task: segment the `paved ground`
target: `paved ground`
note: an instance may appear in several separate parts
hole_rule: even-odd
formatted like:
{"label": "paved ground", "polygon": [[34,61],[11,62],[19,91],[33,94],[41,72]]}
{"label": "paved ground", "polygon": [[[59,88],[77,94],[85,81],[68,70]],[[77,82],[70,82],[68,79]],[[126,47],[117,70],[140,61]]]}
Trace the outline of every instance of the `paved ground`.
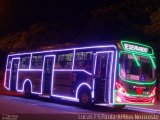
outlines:
{"label": "paved ground", "polygon": [[[115,119],[113,118],[107,118],[109,117],[113,117],[114,115],[118,116],[117,120],[123,120],[134,119],[138,119],[140,118],[135,118],[135,115],[139,114],[142,115],[158,115],[156,119],[154,120],[160,120],[160,103],[158,102],[153,106],[128,106],[123,110],[113,109],[115,108],[104,106],[99,106],[95,105],[90,108],[86,109],[80,107],[78,103],[74,102],[65,101],[61,100],[57,100],[54,102],[49,99],[43,98],[38,98],[36,97],[32,99],[26,99],[23,94],[15,93],[16,92],[7,91],[3,89],[0,89],[0,120],[10,120],[14,118],[16,118],[13,120],[38,120],[36,119],[45,120],[60,120],[85,119],[100,119],[98,118],[110,120],[108,119]],[[132,117],[130,118],[127,117]]]}
{"label": "paved ground", "polygon": [[[147,114],[142,111],[140,111],[136,108],[137,109],[132,109],[128,107],[127,109],[122,110],[114,109],[110,107],[97,106],[97,105],[87,109],[81,108],[78,103],[60,100],[53,102],[49,99],[36,98],[32,99],[27,99],[22,96],[15,97],[15,96],[0,95],[0,110],[1,118],[10,117],[17,117],[21,120],[33,120],[37,119],[44,120],[42,119],[51,120],[54,118],[54,120],[61,119],[61,120],[84,119],[84,118],[87,119],[86,117],[90,118],[91,117],[92,118],[99,115],[100,116],[109,116],[118,115],[122,117],[122,118],[118,120],[124,119],[128,120],[129,119],[125,116],[130,116],[134,117],[139,114],[142,115],[154,115],[152,114]],[[156,114],[158,118],[158,120],[160,119],[160,115]]]}
{"label": "paved ground", "polygon": [[[35,99],[27,99],[23,97],[16,97],[12,96],[0,95],[0,104],[1,108],[0,110],[0,114],[5,114],[16,115],[20,114],[25,115],[27,114],[32,115],[39,115],[43,114],[48,115],[54,115],[52,114],[59,116],[58,119],[60,117],[64,117],[65,119],[65,115],[69,115],[73,117],[77,117],[77,115],[82,114],[92,114],[103,113],[108,114],[117,113],[120,111],[109,107],[95,106],[94,106],[91,108],[85,109],[80,107],[78,103],[59,100],[58,100],[54,103],[48,99],[37,98]],[[121,110],[121,113],[129,112],[131,113],[135,113],[135,111],[129,110]]]}

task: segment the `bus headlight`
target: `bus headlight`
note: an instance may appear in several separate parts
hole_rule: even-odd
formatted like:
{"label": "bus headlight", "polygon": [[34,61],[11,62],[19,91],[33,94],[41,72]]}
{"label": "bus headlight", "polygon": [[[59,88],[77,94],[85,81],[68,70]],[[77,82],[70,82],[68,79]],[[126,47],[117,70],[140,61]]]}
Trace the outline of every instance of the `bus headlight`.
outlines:
{"label": "bus headlight", "polygon": [[116,99],[117,102],[121,103],[122,101],[121,97],[117,96]]}
{"label": "bus headlight", "polygon": [[156,91],[156,87],[154,87],[149,97],[154,96]]}
{"label": "bus headlight", "polygon": [[122,85],[116,82],[116,87],[118,91],[125,94],[126,93],[126,89],[125,91],[124,87],[122,87]]}
{"label": "bus headlight", "polygon": [[155,98],[153,98],[152,103],[155,103]]}

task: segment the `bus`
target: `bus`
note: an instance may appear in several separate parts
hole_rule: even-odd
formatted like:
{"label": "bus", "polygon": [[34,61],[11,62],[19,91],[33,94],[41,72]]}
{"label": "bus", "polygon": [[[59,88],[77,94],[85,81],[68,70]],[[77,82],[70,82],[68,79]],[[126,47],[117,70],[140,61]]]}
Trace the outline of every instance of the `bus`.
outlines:
{"label": "bus", "polygon": [[155,73],[156,67],[154,51],[150,46],[135,42],[123,40],[113,44],[108,44],[93,46],[72,48],[52,50],[47,50],[31,52],[9,54],[7,58],[5,74],[4,82],[4,86],[7,90],[11,90],[24,93],[28,97],[35,94],[42,97],[57,98],[76,101],[81,103],[83,106],[88,105],[92,103],[97,104],[102,104],[111,105],[117,107],[123,107],[126,105],[153,105],[155,101],[155,97],[156,87],[155,85],[156,81]]}

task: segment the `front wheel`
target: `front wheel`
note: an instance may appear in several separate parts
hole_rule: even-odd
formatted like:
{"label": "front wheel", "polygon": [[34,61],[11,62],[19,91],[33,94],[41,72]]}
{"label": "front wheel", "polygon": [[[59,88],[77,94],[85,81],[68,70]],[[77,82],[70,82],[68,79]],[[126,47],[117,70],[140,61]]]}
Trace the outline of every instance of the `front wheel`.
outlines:
{"label": "front wheel", "polygon": [[112,106],[116,109],[122,109],[126,106],[124,105],[114,105]]}
{"label": "front wheel", "polygon": [[80,103],[83,107],[87,107],[91,105],[92,101],[91,100],[91,95],[89,91],[87,90],[82,90],[80,93],[79,97],[79,101]]}

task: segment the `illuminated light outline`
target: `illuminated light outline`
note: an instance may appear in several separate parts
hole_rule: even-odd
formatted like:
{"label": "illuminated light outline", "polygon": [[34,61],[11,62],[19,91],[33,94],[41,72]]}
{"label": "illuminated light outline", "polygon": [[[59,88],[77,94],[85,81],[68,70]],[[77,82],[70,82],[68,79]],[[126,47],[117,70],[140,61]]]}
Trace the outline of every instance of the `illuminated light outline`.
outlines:
{"label": "illuminated light outline", "polygon": [[153,62],[152,60],[153,63],[153,65],[154,63],[156,67],[156,65],[153,59],[154,57],[155,59],[155,56],[143,54],[130,52],[131,51],[120,51],[119,54],[119,59],[122,53],[133,54],[131,55],[135,54],[134,55],[144,56],[150,58],[152,58]]}
{"label": "illuminated light outline", "polygon": [[[95,96],[94,93],[94,88],[93,87],[91,94],[93,100]],[[95,85],[95,77],[93,80],[92,87]]]}
{"label": "illuminated light outline", "polygon": [[[80,88],[85,85],[86,86],[91,90],[91,86],[87,83],[83,83],[85,82],[81,83],[80,86],[79,84],[76,90],[76,97],[71,97],[60,95],[53,94],[53,91],[51,92],[51,96],[54,97],[58,97],[66,99],[74,100],[78,100],[78,93]],[[53,89],[53,87],[51,88]]]}
{"label": "illuminated light outline", "polygon": [[74,69],[75,57],[75,48],[74,51],[72,61],[72,71]]}
{"label": "illuminated light outline", "polygon": [[[154,57],[150,55],[146,54],[142,53],[144,54],[140,54],[139,52],[135,52],[125,51],[120,51],[119,56],[120,57],[121,52],[131,53],[132,54],[136,54],[149,57],[151,58],[151,59],[152,64],[155,70],[156,66],[153,60]],[[113,98],[115,99],[116,93],[114,91],[114,97]],[[121,80],[125,80],[120,76],[120,72],[119,71],[119,76],[123,79]],[[155,84],[156,80],[152,82],[154,83],[152,84]],[[115,105],[115,102],[117,104],[115,101],[115,100],[113,100]],[[119,65],[119,69],[120,71],[120,67]],[[144,84],[145,83],[141,84],[144,85]],[[132,82],[134,82],[133,80]],[[135,103],[134,105],[136,105]],[[144,103],[143,105],[145,105]],[[147,103],[146,105],[148,105]],[[130,82],[130,81],[129,80],[129,82]],[[114,83],[114,85],[115,85],[115,84]],[[142,95],[141,96],[142,98]],[[147,97],[148,97],[148,96],[147,95]]]}
{"label": "illuminated light outline", "polygon": [[[43,76],[43,71],[45,70],[41,69],[29,69],[31,70],[27,69],[20,69],[17,71],[24,71],[29,72],[27,71],[40,72],[38,71],[42,72],[42,78]],[[71,70],[67,69],[69,70],[63,69],[65,70],[58,69],[60,70],[54,69],[52,71],[53,76],[54,75],[54,71],[69,71],[74,72],[75,71],[82,72],[80,71],[87,73],[85,70]],[[22,91],[18,89],[18,82],[19,80],[17,76],[18,81],[17,79],[17,86],[16,84],[17,88],[16,86],[17,90],[18,91]],[[48,57],[52,56],[50,57],[54,56],[57,57],[54,55],[48,55],[43,58],[50,56]],[[43,90],[43,86],[42,88],[43,84],[41,84],[41,87]],[[43,91],[42,89],[41,92],[38,94],[42,94],[42,90]],[[41,77],[41,81],[44,81],[42,79]],[[87,74],[92,75],[90,73]],[[54,64],[53,67],[54,68]],[[55,63],[55,60],[54,61]],[[45,61],[44,60],[44,62],[45,62]],[[44,63],[43,62],[43,64],[44,64]],[[18,75],[19,77],[19,74]],[[53,78],[52,77],[52,79],[53,79]],[[33,93],[33,92],[32,91],[32,93]],[[37,91],[37,93],[38,93],[38,92]]]}
{"label": "illuminated light outline", "polygon": [[[138,102],[140,103],[136,102],[132,102],[124,103],[126,102],[120,103],[115,102],[117,106],[118,105],[125,105],[123,104],[128,105],[138,105],[142,106],[149,105],[155,105],[152,103],[150,102],[152,101],[148,102],[142,101],[144,102]],[[126,93],[125,95],[124,93],[117,91],[119,90],[116,90],[114,91],[115,95],[114,97],[116,97],[116,92],[123,94],[125,96],[138,97],[147,98],[152,100],[153,99],[154,99],[153,95],[152,97],[150,97],[146,95],[134,95]],[[114,103],[113,105],[115,105]]]}
{"label": "illuminated light outline", "polygon": [[73,71],[77,72],[76,71],[80,72],[84,72],[89,75],[91,76],[93,74],[83,69],[72,69],[74,70],[70,69],[54,69],[54,71],[70,71],[75,72]]}
{"label": "illuminated light outline", "polygon": [[154,55],[150,55],[142,53],[129,51],[122,51],[121,49],[120,53],[125,52],[123,53],[133,54],[141,56],[150,57],[155,58],[155,56]]}
{"label": "illuminated light outline", "polygon": [[[19,71],[23,71],[30,72],[28,71],[33,72],[40,72],[38,71],[42,72],[42,70],[37,71],[33,70],[28,70],[30,69],[24,70],[26,69],[20,70],[22,69],[18,70],[17,80],[16,89],[18,92],[25,92],[22,90],[18,89],[19,87],[18,88],[19,76]],[[31,93],[40,94],[42,93],[40,92],[35,92],[31,91]],[[32,83],[32,80],[28,79],[28,78],[23,81],[23,84],[25,80],[31,80],[29,81]],[[42,73],[41,72],[41,74],[42,74]],[[41,80],[42,80],[42,79],[41,78]],[[41,83],[40,82],[40,84],[41,84]],[[31,87],[32,87],[32,86],[31,85]]]}
{"label": "illuminated light outline", "polygon": [[157,90],[156,85],[151,92],[152,93],[148,96],[151,97],[156,95],[156,88]]}
{"label": "illuminated light outline", "polygon": [[[32,55],[33,53],[45,53],[45,52],[52,52],[52,51],[66,51],[67,50],[69,51],[69,50],[72,50],[72,49],[63,49],[63,50],[51,50],[51,51],[43,51],[43,52],[30,52],[30,53],[19,53],[19,54],[11,54],[11,55],[8,55],[8,58],[9,56],[16,56],[16,55],[26,55],[26,54],[31,54],[31,56],[30,57],[32,57]],[[110,48],[114,48],[117,49],[115,45],[107,45],[107,46],[92,46],[92,47],[81,47],[81,48],[73,48],[73,50],[76,50],[76,49],[89,49],[89,48],[94,48],[97,47],[97,48],[109,48],[110,47]],[[32,58],[30,58],[30,64],[29,64],[29,68],[31,68],[31,60],[32,60]],[[33,70],[34,71],[34,69],[29,69],[29,70],[27,69],[28,71],[32,71]],[[25,71],[25,69],[20,69],[19,71],[23,71],[24,70]],[[40,71],[43,71],[43,70],[40,70]],[[85,71],[85,70],[82,70],[82,71]],[[39,70],[37,69],[37,70]],[[49,53],[48,53],[49,54]],[[44,56],[45,57],[45,56]],[[44,62],[44,61],[43,61]],[[54,62],[55,62],[55,61]],[[7,62],[8,63],[8,62]],[[55,63],[54,64],[55,64]],[[36,71],[36,70],[35,70]],[[79,71],[79,70],[78,70]],[[33,93],[33,92],[32,93]],[[63,96],[62,97],[63,97]]]}
{"label": "illuminated light outline", "polygon": [[27,83],[25,82],[29,82],[31,86],[31,94],[32,92],[33,87],[32,89],[32,83],[30,79],[25,79],[22,85],[22,90],[19,90],[17,89],[18,92],[24,92],[24,85]]}
{"label": "illuminated light outline", "polygon": [[142,96],[140,100],[136,97],[137,98],[132,98],[126,97],[125,100],[130,102],[131,103],[138,103],[136,102],[141,103],[152,103],[152,100],[156,97],[146,97],[148,98],[144,97],[142,99]]}
{"label": "illuminated light outline", "polygon": [[9,78],[9,91],[11,88],[11,78],[12,68],[13,60],[18,60],[18,65],[17,70],[16,81],[14,82],[17,82],[17,78],[19,65],[20,61],[20,57],[14,57],[16,58],[12,58],[11,63],[10,73]]}
{"label": "illuminated light outline", "polygon": [[93,65],[94,63],[94,67],[93,72],[94,76],[92,80],[92,89],[91,96],[92,94],[92,98],[93,100],[95,96],[94,93],[95,80],[95,71],[97,60],[97,56],[95,52],[93,55],[93,59],[95,59]]}
{"label": "illuminated light outline", "polygon": [[125,96],[138,97],[145,97],[146,98],[155,96],[154,94],[153,96],[147,95],[139,95],[126,93],[121,92],[117,90],[114,91],[117,92],[118,92],[125,95]]}
{"label": "illuminated light outline", "polygon": [[[96,105],[104,106],[108,106],[113,107],[112,105],[114,105],[116,104],[111,104],[103,103],[97,103]],[[152,103],[150,104],[141,104],[143,105],[139,104],[135,104],[133,105],[142,106],[146,106],[155,105]],[[125,104],[120,103],[117,103],[116,105],[124,105]],[[125,108],[133,107],[134,108],[134,106],[126,106]],[[132,104],[128,104],[126,102],[125,105],[130,105]],[[147,109],[146,107],[146,110],[154,110],[152,109]],[[135,108],[139,109],[139,107],[135,107]],[[141,109],[142,108],[140,108],[140,109]]]}
{"label": "illuminated light outline", "polygon": [[[141,53],[149,55],[154,55],[154,53],[152,47],[150,47],[150,46],[138,43],[129,41],[121,41],[121,44],[124,50],[126,51],[130,51],[136,53]],[[133,44],[138,45],[151,49],[151,53],[140,52],[140,51],[129,50],[124,47],[124,43]]]}
{"label": "illuminated light outline", "polygon": [[43,71],[43,69],[20,69],[17,71]]}
{"label": "illuminated light outline", "polygon": [[79,89],[82,88],[80,87],[85,85],[86,86],[91,90],[91,86],[87,83],[83,83],[85,82],[82,83],[77,87],[76,92],[76,97],[78,100],[78,95]]}
{"label": "illuminated light outline", "polygon": [[[6,69],[5,71],[5,75],[4,78],[5,76],[4,81],[4,85],[5,89],[9,90],[9,83],[7,88],[6,84],[6,79],[7,75],[6,75],[8,71],[10,76],[10,70]],[[9,81],[8,80],[8,82],[9,82]]]}
{"label": "illuminated light outline", "polygon": [[[119,55],[119,59],[122,53],[126,53],[130,54],[135,58],[133,59],[137,62],[136,63],[138,67],[138,64],[140,64],[136,56],[135,57],[135,53],[130,52],[126,51],[120,51]],[[145,55],[146,56],[144,57],[146,57],[150,58],[152,65],[153,69],[156,69],[156,65],[154,60],[152,59],[156,57],[154,57],[149,55]],[[120,68],[119,69],[120,71]],[[122,76],[121,75],[121,77],[122,77]],[[144,55],[143,56],[142,54],[143,57]]]}
{"label": "illuminated light outline", "polygon": [[134,55],[136,54],[132,54],[133,57],[138,67],[140,67],[141,66],[136,56]]}
{"label": "illuminated light outline", "polygon": [[113,94],[112,98],[113,98],[112,104],[116,103],[115,102],[114,97],[115,92],[114,94],[116,80],[117,70],[118,61],[117,60],[118,56],[118,52],[116,51],[115,52],[116,55],[114,56],[116,57],[115,60],[115,64],[114,73],[115,71],[114,75],[113,88],[112,96]]}
{"label": "illuminated light outline", "polygon": [[[110,96],[109,94],[111,93],[109,93],[109,90],[108,90],[108,94],[109,96],[106,96],[106,94],[107,92],[106,89],[108,87],[108,89],[111,89],[107,86],[106,82],[107,83],[106,81],[107,81],[107,79],[105,80],[104,99],[105,102],[108,102],[106,101],[106,98],[108,98]],[[106,69],[106,75],[107,75],[108,71],[110,72],[109,69],[107,69],[108,68],[108,65],[111,68],[111,64],[109,64],[110,61],[109,61],[109,55],[111,55],[109,53],[106,54],[108,56],[106,61],[107,61],[105,70]],[[113,54],[113,53],[112,53]],[[113,56],[113,55],[112,55]],[[113,57],[112,58],[113,58]],[[109,73],[110,74],[110,73]],[[109,100],[108,101],[109,101]]]}
{"label": "illuminated light outline", "polygon": [[[67,97],[67,96],[55,95],[53,94],[53,79],[52,79],[52,83],[51,84],[52,87],[51,87],[52,90],[51,91],[52,91],[51,96],[53,96],[53,97],[62,97],[62,98],[72,99],[75,100],[75,98],[74,97]],[[109,52],[109,51],[100,51],[99,53],[103,53],[103,52]],[[114,52],[114,51],[110,51],[110,52]],[[56,71],[56,69],[53,70]],[[94,94],[91,92],[91,94]],[[65,68],[64,70],[66,70]],[[112,57],[113,58],[113,56]],[[94,69],[96,69],[94,68]],[[97,53],[97,52],[96,53]],[[95,71],[95,70],[94,70]]]}
{"label": "illuminated light outline", "polygon": [[31,69],[31,65],[32,59],[32,54],[31,52],[30,57],[29,69]]}
{"label": "illuminated light outline", "polygon": [[[151,85],[155,84],[156,80],[155,80],[152,82],[145,82],[145,83],[133,81],[134,80],[125,80],[120,74],[120,67],[121,69],[120,65],[121,66],[119,62],[119,76],[123,81],[133,84],[146,85]],[[119,58],[121,54],[123,52],[130,53],[125,51],[120,51],[119,54]],[[150,57],[152,56],[147,55],[147,57],[151,58]],[[132,55],[134,54],[132,53],[131,53]]]}
{"label": "illuminated light outline", "polygon": [[41,53],[42,53],[42,52],[41,51]]}
{"label": "illuminated light outline", "polygon": [[156,69],[156,65],[152,57],[150,55],[151,62],[154,69]]}
{"label": "illuminated light outline", "polygon": [[16,90],[19,92],[24,92],[24,87],[27,81],[28,82],[29,82],[31,86],[31,93],[34,94],[42,94],[38,92],[33,92],[33,87],[32,83],[30,79],[25,79],[22,86],[22,90]]}
{"label": "illuminated light outline", "polygon": [[[119,73],[119,77],[124,81],[132,84],[145,85],[152,85],[156,83],[156,80],[155,80],[152,82],[148,82],[142,83],[144,82],[138,82],[131,80],[126,80],[120,75],[120,71]],[[120,69],[120,63],[119,65],[119,71]]]}
{"label": "illuminated light outline", "polygon": [[[110,95],[108,96],[108,100],[110,104],[110,98],[111,98],[112,65],[113,66],[113,54],[114,52],[112,52],[111,63],[110,63],[110,71],[109,71],[109,88],[108,88],[108,95]],[[105,91],[106,91],[106,88],[105,88]],[[106,83],[106,82],[105,83]],[[106,87],[106,86],[105,86]]]}
{"label": "illuminated light outline", "polygon": [[[41,73],[41,80],[40,80],[41,82],[40,82],[40,86],[42,87],[40,89],[41,92],[33,92],[32,90],[31,93],[35,93],[35,94],[43,94],[43,74],[44,74],[44,65],[45,65],[45,59],[46,57],[55,57],[55,55],[44,55],[44,58],[43,58],[43,68],[42,69],[19,69],[19,71],[26,71],[27,72],[27,71],[39,72],[39,71],[43,73]],[[54,75],[54,72],[53,71],[54,70],[54,66],[53,66],[53,70],[52,70],[52,77]],[[17,91],[22,92],[23,91],[24,92],[23,90],[19,90],[18,87],[17,87]],[[18,86],[18,82],[17,82],[17,86]],[[30,82],[32,81],[30,80]],[[55,61],[55,58],[54,61]],[[19,76],[19,74],[18,75]],[[17,80],[18,81],[18,80]]]}
{"label": "illuminated light outline", "polygon": [[35,54],[38,53],[36,54],[41,53],[47,53],[47,51],[49,55],[50,54],[53,52],[57,52],[68,51],[79,50],[84,49],[97,48],[108,48],[108,47],[117,49],[115,45],[106,45],[102,46],[95,46],[85,47],[81,47],[66,49],[53,50],[43,51],[31,52],[23,53],[11,54],[7,56],[11,56],[21,55],[28,54]]}
{"label": "illuminated light outline", "polygon": [[[7,71],[9,71],[7,68],[8,67],[8,59],[9,59],[9,56],[7,56],[6,70],[5,69],[4,84],[3,85],[4,85],[5,89],[9,90],[9,85],[8,85],[8,87],[6,86],[6,77],[7,77]],[[9,81],[8,81],[9,82]],[[9,84],[9,83],[8,84]]]}
{"label": "illuminated light outline", "polygon": [[[146,106],[154,105],[155,104],[151,103],[142,102],[138,104],[138,103],[131,102],[129,103],[116,103],[116,105],[133,105]],[[145,103],[147,104],[144,104]]]}
{"label": "illuminated light outline", "polygon": [[[113,55],[114,51],[98,51],[100,52],[96,52],[95,56],[96,56],[95,60],[94,69],[94,74],[95,76],[97,62],[97,54],[104,53],[112,53],[111,58],[112,56],[110,67],[111,68],[109,72],[109,81],[110,87],[109,85],[108,91],[109,95],[108,93],[109,100],[108,100],[110,104],[111,91],[111,87],[112,73],[113,59]],[[94,85],[93,83],[92,97],[93,99],[95,95],[94,94],[95,81],[95,77],[93,80]],[[106,91],[106,87],[105,85],[105,89]],[[106,82],[105,83],[106,85]]]}
{"label": "illuminated light outline", "polygon": [[[18,90],[18,86],[19,76],[19,68],[21,60],[20,58],[19,60],[17,69],[16,82],[16,92]],[[12,64],[11,63],[11,65],[12,65]]]}
{"label": "illuminated light outline", "polygon": [[[45,84],[43,84],[44,78],[44,73],[45,61],[47,57],[49,57],[53,58],[52,71],[51,81],[52,81],[54,74],[54,72],[55,68],[54,70],[55,65],[54,67],[55,63],[56,55],[45,55],[44,57],[43,64],[43,68],[41,80],[41,94],[43,94],[43,89],[44,89],[43,85]],[[49,89],[51,90],[51,88]],[[51,93],[51,91],[49,92]]]}
{"label": "illuminated light outline", "polygon": [[[126,93],[127,93],[125,89],[120,83],[116,82],[116,85],[117,91],[126,95]],[[123,93],[122,91],[123,89]]]}

